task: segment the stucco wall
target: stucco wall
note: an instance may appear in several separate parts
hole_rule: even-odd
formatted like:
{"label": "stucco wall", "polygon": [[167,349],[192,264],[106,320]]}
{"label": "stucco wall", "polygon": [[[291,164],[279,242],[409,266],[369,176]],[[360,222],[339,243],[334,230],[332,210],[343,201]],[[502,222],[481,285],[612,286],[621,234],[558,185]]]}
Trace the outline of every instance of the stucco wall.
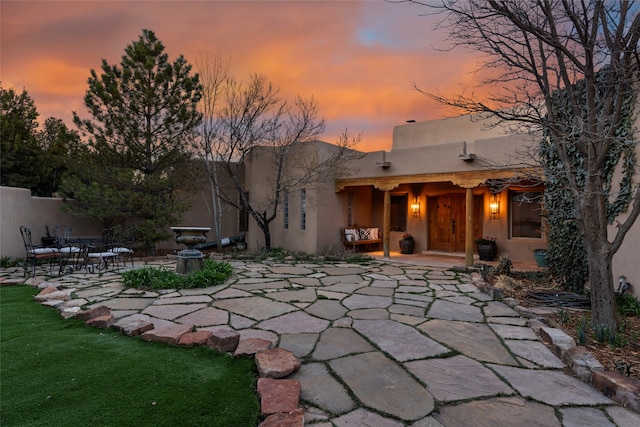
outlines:
{"label": "stucco wall", "polygon": [[101,235],[101,226],[86,218],[75,217],[60,210],[64,203],[69,203],[57,198],[32,197],[29,189],[0,186],[0,256],[5,256],[13,258],[21,258],[25,256],[25,249],[19,229],[23,225],[31,229],[34,243],[39,243],[39,239],[46,235],[46,225],[52,234],[54,225],[63,224],[71,226],[73,235]]}

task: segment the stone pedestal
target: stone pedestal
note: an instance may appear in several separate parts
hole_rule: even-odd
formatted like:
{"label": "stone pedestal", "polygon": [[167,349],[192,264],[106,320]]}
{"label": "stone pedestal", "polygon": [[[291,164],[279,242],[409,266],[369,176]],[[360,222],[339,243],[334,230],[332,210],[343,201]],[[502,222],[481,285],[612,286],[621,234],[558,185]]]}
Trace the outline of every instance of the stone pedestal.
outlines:
{"label": "stone pedestal", "polygon": [[203,266],[203,261],[204,255],[199,250],[195,249],[195,245],[206,242],[206,233],[211,229],[204,227],[171,227],[172,231],[176,234],[176,243],[184,244],[188,247],[177,254],[176,273],[184,275],[188,274],[194,271],[202,270]]}

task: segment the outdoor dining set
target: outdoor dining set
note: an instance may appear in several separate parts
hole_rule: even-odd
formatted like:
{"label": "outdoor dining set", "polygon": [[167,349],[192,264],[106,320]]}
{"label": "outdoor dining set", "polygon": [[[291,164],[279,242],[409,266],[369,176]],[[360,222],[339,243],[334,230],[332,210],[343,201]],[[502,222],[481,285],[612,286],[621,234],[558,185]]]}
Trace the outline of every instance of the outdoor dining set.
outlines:
{"label": "outdoor dining set", "polygon": [[53,229],[53,236],[42,238],[42,243],[38,244],[33,242],[31,230],[25,226],[19,227],[25,247],[25,277],[31,267],[31,275],[35,276],[37,266],[48,262],[51,275],[56,268],[58,275],[76,272],[83,269],[89,273],[98,272],[100,275],[111,268],[119,269],[126,266],[129,261],[133,268],[134,245],[137,229],[135,225],[125,229],[119,225],[102,230],[102,236],[73,236],[71,227],[66,225],[55,225]]}

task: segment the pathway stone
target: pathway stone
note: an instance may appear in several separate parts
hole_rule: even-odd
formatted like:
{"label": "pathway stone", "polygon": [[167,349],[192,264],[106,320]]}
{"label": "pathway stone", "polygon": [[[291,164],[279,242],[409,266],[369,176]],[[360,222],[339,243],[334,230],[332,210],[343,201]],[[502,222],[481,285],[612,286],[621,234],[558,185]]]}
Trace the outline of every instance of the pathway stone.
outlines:
{"label": "pathway stone", "polygon": [[456,320],[470,322],[480,322],[484,321],[484,316],[483,316],[480,308],[464,304],[460,304],[440,299],[436,299],[427,312],[427,316],[433,318],[447,320]]}
{"label": "pathway stone", "polygon": [[463,354],[480,361],[496,363],[508,365],[518,365],[517,362],[503,346],[500,341],[486,324],[441,320],[430,320],[417,327],[435,340],[459,351]]}
{"label": "pathway stone", "polygon": [[272,298],[277,301],[284,302],[312,302],[316,301],[317,297],[315,291],[311,289],[295,289],[297,290],[285,291],[281,291],[268,295]]}
{"label": "pathway stone", "polygon": [[215,301],[212,306],[249,318],[256,320],[263,320],[267,319],[297,310],[297,309],[288,304],[261,297],[256,296],[252,297],[220,300]]}
{"label": "pathway stone", "polygon": [[297,311],[297,312],[285,314],[281,316],[258,323],[255,327],[268,330],[281,334],[284,333],[317,333],[322,331],[328,327],[329,321],[315,317],[301,311]]}
{"label": "pathway stone", "polygon": [[434,401],[432,396],[418,383],[394,362],[377,352],[371,352],[362,354],[343,357],[329,362],[330,366],[342,379],[363,404],[407,421],[413,421],[428,415],[434,408]]}
{"label": "pathway stone", "polygon": [[145,314],[162,319],[169,320],[173,320],[186,314],[205,308],[207,306],[204,304],[181,304],[177,305],[166,305],[158,306],[152,305],[143,310],[142,313]]}
{"label": "pathway stone", "polygon": [[211,307],[206,307],[175,319],[179,323],[188,324],[192,324],[198,327],[227,324],[229,317],[229,312]]}
{"label": "pathway stone", "polygon": [[565,364],[561,361],[543,344],[537,341],[505,340],[504,342],[511,351],[513,353],[518,356],[534,363],[540,367],[556,369],[561,369],[565,367]]}
{"label": "pathway stone", "polygon": [[444,426],[507,427],[561,427],[561,423],[555,415],[554,408],[534,402],[514,397],[472,401],[453,406],[446,406],[433,416]]}
{"label": "pathway stone", "polygon": [[514,394],[513,390],[496,376],[495,373],[478,362],[465,356],[460,355],[447,358],[438,358],[409,362],[404,365],[426,385],[428,390],[437,401],[452,401],[494,396],[499,394],[508,395]]}
{"label": "pathway stone", "polygon": [[360,408],[333,420],[333,424],[337,427],[367,426],[376,427],[402,427],[403,423],[392,419],[386,418],[373,412]]}
{"label": "pathway stone", "polygon": [[521,395],[553,406],[574,405],[605,405],[614,404],[611,400],[579,380],[560,371],[536,370],[518,368],[507,366],[490,365],[489,367],[501,376]]}
{"label": "pathway stone", "polygon": [[303,358],[308,356],[314,348],[319,337],[319,334],[315,333],[303,333],[299,334],[282,334],[280,337],[279,347],[291,351],[296,357]]}
{"label": "pathway stone", "polygon": [[587,426],[610,427],[616,427],[616,425],[610,421],[602,411],[595,408],[561,408],[560,411],[562,418],[562,423],[563,427],[582,427]]}
{"label": "pathway stone", "polygon": [[328,371],[324,364],[320,363],[306,363],[289,378],[299,381],[301,385],[301,398],[310,403],[329,412],[338,414],[355,409],[355,403],[347,391]]}
{"label": "pathway stone", "polygon": [[499,336],[504,339],[521,340],[527,340],[538,341],[538,338],[535,334],[531,328],[510,325],[494,324],[490,324],[491,329]]}
{"label": "pathway stone", "polygon": [[322,333],[315,350],[312,354],[313,360],[326,360],[335,359],[350,354],[368,352],[375,350],[373,346],[351,329],[341,328],[329,328]]}
{"label": "pathway stone", "polygon": [[490,317],[520,317],[520,314],[512,308],[502,302],[496,301],[489,301],[484,308],[484,312],[485,316]]}
{"label": "pathway stone", "polygon": [[344,316],[347,310],[340,302],[332,300],[319,300],[304,309],[309,314],[328,320],[335,320],[340,318]]}
{"label": "pathway stone", "polygon": [[450,352],[449,349],[418,332],[415,328],[403,324],[392,320],[356,320],[352,327],[365,336],[382,350],[390,355],[395,359],[402,362],[404,361],[432,357]]}
{"label": "pathway stone", "polygon": [[364,295],[354,294],[344,299],[342,302],[346,307],[352,310],[359,309],[381,308],[385,308],[391,305],[393,301],[391,297],[375,296]]}

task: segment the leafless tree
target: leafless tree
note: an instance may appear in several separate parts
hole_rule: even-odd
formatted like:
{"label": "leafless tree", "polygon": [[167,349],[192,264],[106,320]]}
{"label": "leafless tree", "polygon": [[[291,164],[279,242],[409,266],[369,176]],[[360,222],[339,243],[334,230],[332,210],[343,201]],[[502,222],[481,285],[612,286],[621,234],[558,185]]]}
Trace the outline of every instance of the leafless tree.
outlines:
{"label": "leafless tree", "polygon": [[[629,191],[619,191],[611,181],[610,151],[621,148],[637,155],[637,136],[622,138],[617,132],[636,118],[639,108],[635,100],[639,85],[639,72],[640,6],[632,1],[558,0],[444,0],[408,1],[426,6],[429,14],[440,14],[439,26],[448,32],[452,49],[467,48],[480,53],[483,63],[478,69],[481,84],[488,90],[486,96],[462,95],[449,98],[424,91],[433,99],[468,113],[485,113],[498,122],[511,123],[516,131],[528,131],[541,142],[544,137],[563,167],[559,169],[575,200],[575,217],[587,254],[592,306],[592,327],[616,332],[617,324],[612,267],[612,259],[640,212],[640,175],[637,166],[622,165],[626,156],[617,157],[617,170],[635,176]],[[625,206],[613,220],[609,214],[611,205],[626,197]],[[614,234],[609,236],[608,226],[614,219],[617,225]],[[577,167],[574,157],[575,152],[581,157],[581,165]],[[634,112],[629,120],[629,106]]]}
{"label": "leafless tree", "polygon": [[201,158],[209,183],[211,204],[207,203],[215,232],[218,250],[222,249],[222,222],[225,205],[220,193],[222,186],[219,171],[219,158],[215,156],[221,151],[218,146],[221,142],[216,136],[216,109],[220,101],[225,83],[230,76],[230,65],[219,53],[211,57],[204,51],[196,63],[200,77],[203,91],[200,107],[203,118],[199,133],[196,139],[196,152]]}
{"label": "leafless tree", "polygon": [[[360,137],[350,137],[346,130],[335,144],[327,150],[316,150],[314,155],[310,155],[309,146],[318,140],[325,128],[325,120],[318,118],[317,102],[314,98],[304,99],[298,96],[292,104],[281,97],[278,89],[274,88],[264,75],[252,74],[247,82],[238,80],[230,75],[228,66],[216,59],[213,63],[199,67],[205,89],[203,110],[205,121],[200,148],[204,158],[211,161],[209,172],[214,193],[213,197],[220,213],[221,202],[238,210],[244,210],[254,219],[264,236],[264,248],[271,249],[270,223],[277,217],[278,209],[284,194],[327,180],[346,170],[345,164],[360,153],[353,150]],[[263,163],[269,170],[268,178],[261,182],[259,194],[251,194],[244,173],[250,163],[259,159],[267,161]]]}

